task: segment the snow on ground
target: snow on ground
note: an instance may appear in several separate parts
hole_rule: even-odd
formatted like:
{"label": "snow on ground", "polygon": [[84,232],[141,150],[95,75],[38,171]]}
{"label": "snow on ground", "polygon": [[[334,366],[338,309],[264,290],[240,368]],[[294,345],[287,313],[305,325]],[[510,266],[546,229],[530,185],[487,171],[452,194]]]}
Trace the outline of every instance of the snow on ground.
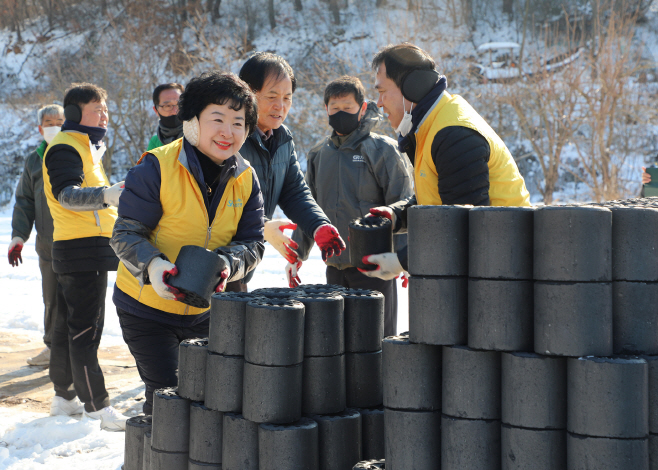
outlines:
{"label": "snow on ground", "polygon": [[[65,417],[50,417],[44,413],[28,412],[17,407],[8,408],[0,407],[0,470],[30,470],[34,469],[65,470],[87,470],[92,462],[95,470],[119,470],[123,462],[124,444],[124,433],[101,432],[97,421],[81,420]],[[28,241],[22,252],[23,262],[19,267],[12,268],[4,257],[11,239],[11,218],[13,206],[13,201],[0,211],[0,291],[2,295],[0,306],[0,329],[26,334],[43,334],[43,307],[41,293],[41,282],[37,255],[34,248],[35,233]],[[286,263],[268,244],[265,256],[249,286],[251,290],[262,287],[287,287],[287,281],[283,269]],[[105,325],[101,343],[102,348],[123,343],[116,311],[111,299],[116,274],[109,273]],[[298,274],[303,282],[308,284],[325,282],[325,267],[316,246]],[[398,332],[408,330],[408,303],[407,290],[398,285],[399,311]]]}

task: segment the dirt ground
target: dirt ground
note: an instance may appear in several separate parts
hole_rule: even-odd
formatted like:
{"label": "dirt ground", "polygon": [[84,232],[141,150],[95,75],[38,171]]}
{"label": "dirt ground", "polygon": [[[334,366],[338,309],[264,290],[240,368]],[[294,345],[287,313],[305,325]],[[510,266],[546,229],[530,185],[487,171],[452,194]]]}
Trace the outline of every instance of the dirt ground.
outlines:
{"label": "dirt ground", "polygon": [[[0,407],[19,407],[32,412],[49,412],[51,399],[54,395],[53,387],[48,374],[48,366],[28,366],[26,359],[38,354],[44,346],[40,335],[19,334],[6,330],[0,330]],[[104,374],[106,386],[114,407],[123,412],[130,408],[141,408],[144,398],[144,387],[138,374],[134,360],[126,345],[99,348],[99,361]]]}

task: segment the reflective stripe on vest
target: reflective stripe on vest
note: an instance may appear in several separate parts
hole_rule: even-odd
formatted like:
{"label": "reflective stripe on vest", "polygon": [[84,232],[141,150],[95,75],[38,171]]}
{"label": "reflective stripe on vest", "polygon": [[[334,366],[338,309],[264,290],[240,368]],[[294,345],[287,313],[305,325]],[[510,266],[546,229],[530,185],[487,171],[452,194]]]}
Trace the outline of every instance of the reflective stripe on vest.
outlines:
{"label": "reflective stripe on vest", "polygon": [[75,132],[59,132],[46,149],[43,160],[43,175],[44,189],[50,211],[53,218],[54,227],[53,240],[59,241],[101,236],[111,238],[114,225],[117,218],[117,208],[113,207],[94,211],[72,211],[65,208],[53,196],[52,187],[46,166],[46,162],[49,157],[49,152],[54,146],[62,144],[72,147],[79,155],[82,161],[84,177],[81,188],[92,187],[109,186],[110,184],[103,168],[102,160],[94,164],[88,135]]}
{"label": "reflective stripe on vest", "polygon": [[[251,194],[253,181],[252,169],[240,156],[238,169],[235,176],[230,177],[216,211],[212,224],[208,224],[209,219],[202,194],[194,177],[187,167],[187,157],[183,151],[182,138],[147,152],[155,156],[159,161],[161,178],[160,201],[162,208],[162,216],[156,228],[150,234],[149,241],[174,263],[182,246],[189,245],[201,246],[211,250],[227,245],[233,240],[246,203]],[[117,285],[120,290],[147,306],[166,312],[182,315],[196,315],[207,310],[188,306],[180,302],[161,298],[150,285],[140,286],[139,281],[120,263],[117,275]]]}
{"label": "reflective stripe on vest", "polygon": [[422,205],[442,205],[438,187],[439,178],[431,153],[432,144],[435,136],[442,129],[452,126],[461,126],[475,130],[486,139],[490,147],[490,157],[488,162],[490,187],[489,191],[490,205],[495,206],[530,206],[529,195],[525,183],[511,154],[501,139],[479,114],[462,97],[444,92],[421,122],[416,133],[417,142],[414,169],[415,190],[418,203]]}

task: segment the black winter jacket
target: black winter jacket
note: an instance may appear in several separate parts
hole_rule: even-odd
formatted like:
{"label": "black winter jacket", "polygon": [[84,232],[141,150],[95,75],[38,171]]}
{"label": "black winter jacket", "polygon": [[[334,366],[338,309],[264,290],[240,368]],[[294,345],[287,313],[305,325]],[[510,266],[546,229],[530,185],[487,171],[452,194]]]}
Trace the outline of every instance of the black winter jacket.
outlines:
{"label": "black winter jacket", "polygon": [[263,143],[258,131],[254,131],[247,139],[240,150],[240,155],[250,163],[256,172],[260,183],[264,201],[265,217],[271,219],[277,205],[281,207],[285,215],[295,223],[307,236],[312,238],[316,229],[322,225],[331,223],[314,199],[306,183],[298,162],[292,135],[286,126],[282,126],[274,131],[270,139],[274,139],[269,150]]}
{"label": "black winter jacket", "polygon": [[[451,126],[443,129],[436,134],[432,143],[432,157],[439,176],[439,194],[444,205],[463,205],[486,206],[490,205],[489,194],[489,172],[488,163],[490,155],[490,148],[486,139],[476,131],[462,126]],[[407,226],[407,208],[418,204],[415,195],[410,201],[400,201],[391,205],[396,215],[396,231],[406,232]],[[416,148],[415,136],[411,136],[409,145],[404,149],[413,165]],[[408,269],[407,262],[407,251],[406,247],[397,253],[403,268]]]}

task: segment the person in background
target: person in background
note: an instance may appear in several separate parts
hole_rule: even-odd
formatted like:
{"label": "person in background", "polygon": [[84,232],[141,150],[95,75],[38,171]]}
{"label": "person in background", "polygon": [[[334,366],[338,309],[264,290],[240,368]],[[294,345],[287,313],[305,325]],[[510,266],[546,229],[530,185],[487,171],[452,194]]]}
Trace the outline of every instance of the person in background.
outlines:
{"label": "person in background", "polygon": [[35,246],[42,278],[42,294],[44,306],[44,340],[45,348],[35,356],[27,359],[27,364],[35,366],[48,366],[50,362],[50,353],[53,325],[57,303],[57,279],[52,267],[53,222],[43,188],[42,160],[47,146],[61,129],[64,119],[63,107],[53,104],[40,108],[37,113],[38,129],[43,138],[40,144],[27,158],[15,194],[16,201],[12,217],[12,238],[8,251],[9,263],[15,267],[22,263],[21,251],[25,243],[29,238],[34,224],[37,233]]}
{"label": "person in background", "polygon": [[[330,124],[334,131],[317,144],[307,155],[306,181],[313,196],[332,222],[342,234],[348,233],[348,224],[372,208],[411,198],[413,191],[406,156],[399,154],[396,141],[371,131],[382,119],[375,104],[366,102],[364,88],[358,77],[344,76],[328,84],[324,93],[325,110]],[[327,283],[353,288],[371,289],[382,292],[385,297],[384,336],[396,335],[397,319],[397,290],[395,280],[385,280],[367,277],[350,264],[348,247],[342,254],[326,260],[327,267],[326,272]],[[314,241],[297,229],[291,238],[299,244],[299,260],[306,260]],[[295,264],[288,263],[286,269],[290,287],[294,287],[300,282],[297,272],[303,261],[299,261]]]}
{"label": "person in background", "polygon": [[69,415],[81,413],[86,417],[100,421],[101,429],[112,431],[124,431],[127,418],[111,406],[97,354],[104,323],[108,271],[117,270],[118,260],[109,244],[123,182],[110,186],[102,164],[102,157],[106,148],[103,140],[108,126],[107,94],[104,89],[89,83],[74,84],[66,91],[63,104],[65,119],[61,131],[53,139],[44,154],[43,169],[44,190],[54,225],[52,256],[52,264],[59,286],[51,347],[50,378],[54,385],[55,393],[50,410],[50,415]]}
{"label": "person in background", "polygon": [[227,266],[216,289],[222,292],[227,282],[241,279],[257,266],[263,256],[263,201],[258,180],[252,167],[238,152],[257,121],[256,99],[249,86],[233,74],[210,72],[191,79],[180,99],[179,117],[184,123],[184,137],[144,154],[138,164],[129,171],[111,244],[121,261],[117,275],[113,299],[116,306],[124,339],[136,361],[138,371],[145,384],[144,414],[152,414],[154,389],[177,386],[179,345],[184,339],[207,337],[209,330],[209,310],[182,304],[183,294],[169,284],[168,279],[179,272],[175,264],[181,248],[186,245],[201,246],[213,251],[223,258]]}
{"label": "person in background", "polygon": [[[409,42],[385,47],[373,57],[372,68],[376,72],[375,87],[379,93],[378,106],[382,107],[397,134],[399,150],[406,153],[414,167],[414,184],[415,196],[410,200],[370,209],[369,214],[391,218],[395,232],[407,229],[407,209],[415,204],[436,205],[470,204],[476,206],[530,206],[529,194],[514,159],[502,140],[482,117],[461,96],[448,94],[446,78],[437,72],[435,62],[427,52]],[[385,279],[392,279],[407,269],[406,248],[398,253],[386,253],[371,255],[363,260],[377,266],[374,271],[362,271],[365,275]]]}
{"label": "person in background", "polygon": [[[251,163],[259,179],[264,199],[265,221],[264,238],[290,263],[298,263],[297,243],[284,234],[282,230],[299,228],[309,237],[315,240],[322,253],[323,261],[334,255],[339,255],[346,247],[338,232],[313,198],[298,162],[292,135],[288,128],[283,124],[291,107],[296,81],[292,68],[282,57],[266,52],[258,52],[251,56],[241,68],[239,75],[251,88],[258,100],[258,123],[240,150],[241,155]],[[251,275],[241,281],[229,284],[227,291],[246,291]],[[292,221],[284,220],[271,220],[277,204]]]}
{"label": "person in background", "polygon": [[182,123],[178,117],[178,104],[180,97],[184,90],[183,86],[177,83],[168,83],[159,85],[153,90],[153,110],[158,117],[159,121],[157,132],[150,140],[148,144],[147,151],[169,143],[182,137],[183,135]]}

